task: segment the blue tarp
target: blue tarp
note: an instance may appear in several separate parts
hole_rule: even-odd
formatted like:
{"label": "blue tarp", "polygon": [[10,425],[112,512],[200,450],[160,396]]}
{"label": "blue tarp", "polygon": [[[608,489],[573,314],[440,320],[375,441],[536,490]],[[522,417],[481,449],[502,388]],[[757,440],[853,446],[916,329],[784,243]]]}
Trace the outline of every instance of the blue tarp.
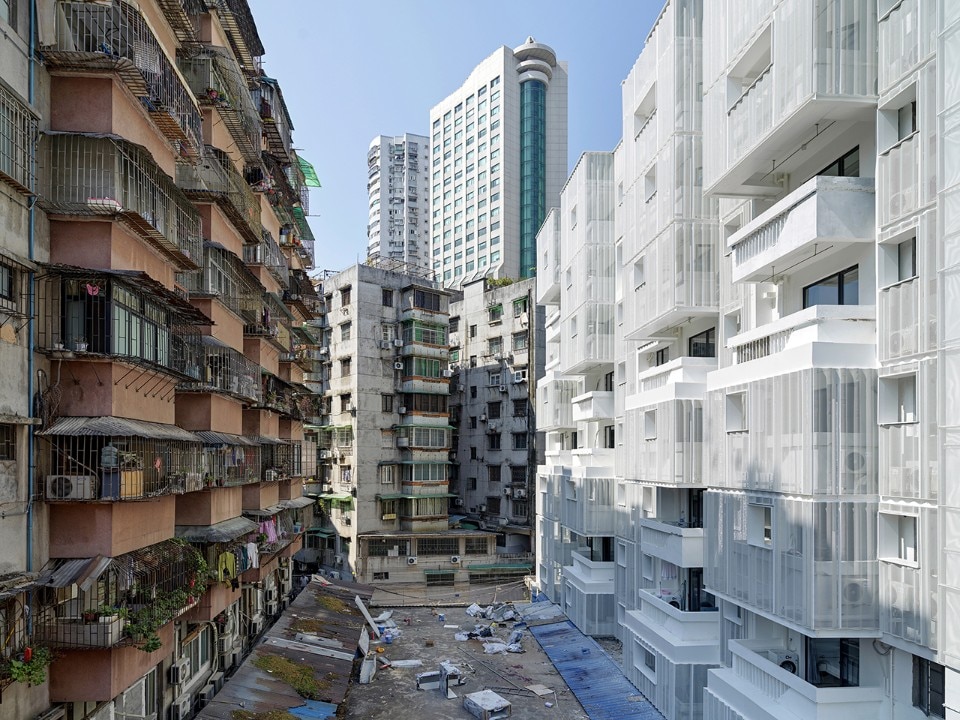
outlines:
{"label": "blue tarp", "polygon": [[594,640],[580,632],[569,620],[529,628],[582,706],[592,720],[665,720],[663,715],[645,698]]}
{"label": "blue tarp", "polygon": [[327,720],[335,717],[337,710],[337,705],[318,701],[309,700],[302,706],[290,708],[285,711],[304,720]]}

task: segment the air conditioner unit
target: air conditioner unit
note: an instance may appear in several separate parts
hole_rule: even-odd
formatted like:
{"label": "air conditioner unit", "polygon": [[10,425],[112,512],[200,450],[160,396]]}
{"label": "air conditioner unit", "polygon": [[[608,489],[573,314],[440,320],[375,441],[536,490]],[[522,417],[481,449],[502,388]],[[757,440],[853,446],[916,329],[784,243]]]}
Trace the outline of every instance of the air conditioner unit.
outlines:
{"label": "air conditioner unit", "polygon": [[279,611],[279,606],[277,602],[270,602],[266,604],[266,614],[271,617],[277,615]]}
{"label": "air conditioner unit", "polygon": [[489,432],[493,432],[498,431],[499,427],[497,423],[493,421],[490,421],[488,425],[487,430]]}
{"label": "air conditioner unit", "polygon": [[487,511],[487,507],[485,504],[481,504],[480,506],[479,504],[479,512],[483,513]]}
{"label": "air conditioner unit", "polygon": [[498,520],[498,524],[501,528],[502,527],[506,526],[508,523],[508,519],[506,518],[501,518]]}
{"label": "air conditioner unit", "polygon": [[218,654],[223,655],[228,653],[232,650],[235,640],[235,636],[231,633],[229,634],[225,633],[218,636]]}
{"label": "air conditioner unit", "polygon": [[417,557],[413,556],[409,556],[408,558],[407,556],[407,564],[410,565],[416,565],[417,563]]}
{"label": "air conditioner unit", "polygon": [[403,363],[401,362],[395,362],[394,365],[394,369],[400,371],[398,370],[403,370]]}
{"label": "air conditioner unit", "polygon": [[223,671],[218,671],[210,676],[208,683],[213,685],[215,692],[219,692],[222,688],[225,680]]}
{"label": "air conditioner unit", "polygon": [[507,386],[505,385],[500,385],[499,387],[499,391],[502,393],[506,393],[507,391]]}
{"label": "air conditioner unit", "polygon": [[387,340],[379,342],[379,347],[382,349],[388,349],[392,347],[392,342],[388,340]]}
{"label": "air conditioner unit", "polygon": [[191,695],[185,694],[176,699],[170,709],[170,716],[171,720],[186,720],[192,714],[192,708]]}
{"label": "air conditioner unit", "polygon": [[213,684],[207,684],[197,693],[196,704],[198,710],[204,708],[213,698],[216,693],[216,689]]}
{"label": "air conditioner unit", "polygon": [[318,455],[320,459],[329,459],[331,456],[331,451],[327,449],[320,449]]}
{"label": "air conditioner unit", "polygon": [[399,407],[398,408],[398,414],[403,415],[407,413],[407,409],[405,406],[401,406]]}
{"label": "air conditioner unit", "polygon": [[872,601],[872,593],[869,584],[865,578],[858,578],[844,581],[842,591],[842,598],[843,602],[849,605],[858,605],[867,604]]}
{"label": "air conditioner unit", "polygon": [[261,632],[263,624],[261,619],[254,619],[250,621],[249,629],[250,635],[257,635]]}
{"label": "air conditioner unit", "polygon": [[453,376],[454,372],[453,370],[447,369],[442,371],[442,376],[445,378],[450,378]]}
{"label": "air conditioner unit", "polygon": [[790,651],[780,650],[772,650],[767,653],[768,659],[775,663],[783,669],[792,674],[798,674],[800,666],[798,653]]}
{"label": "air conditioner unit", "polygon": [[276,470],[266,470],[264,473],[264,482],[274,482],[278,480],[279,475]]}
{"label": "air conditioner unit", "polygon": [[46,493],[47,499],[94,499],[96,495],[97,477],[90,475],[52,475],[46,477]]}
{"label": "air conditioner unit", "polygon": [[453,505],[456,507],[462,507],[464,504],[463,498],[457,497],[453,499]]}
{"label": "air conditioner unit", "polygon": [[403,339],[401,338],[395,338],[393,341],[393,345],[396,347],[402,347],[404,343]]}
{"label": "air conditioner unit", "polygon": [[460,365],[458,364],[450,364],[449,366],[450,370],[454,371],[458,371],[460,369]]}
{"label": "air conditioner unit", "polygon": [[170,667],[169,674],[169,680],[171,684],[179,685],[184,683],[190,675],[190,657],[184,657],[177,661]]}
{"label": "air conditioner unit", "polygon": [[513,494],[513,489],[509,487],[505,487],[503,490],[505,496],[510,498]]}
{"label": "air conditioner unit", "polygon": [[458,392],[462,393],[463,392],[465,391],[465,387],[464,384],[460,383],[462,384],[458,384]]}
{"label": "air conditioner unit", "polygon": [[450,557],[450,562],[453,564],[458,564],[462,561],[461,560],[460,556],[456,555],[454,555]]}
{"label": "air conditioner unit", "polygon": [[329,348],[325,347],[321,347],[318,351],[320,355],[327,355],[329,352]]}
{"label": "air conditioner unit", "polygon": [[398,448],[406,448],[410,446],[410,442],[409,438],[405,437],[396,437],[396,444]]}
{"label": "air conditioner unit", "polygon": [[264,591],[264,601],[270,603],[268,602],[273,602],[276,598],[276,593],[275,589],[271,588]]}
{"label": "air conditioner unit", "polygon": [[501,353],[495,353],[494,355],[494,359],[498,361],[502,360],[503,358],[503,354]]}

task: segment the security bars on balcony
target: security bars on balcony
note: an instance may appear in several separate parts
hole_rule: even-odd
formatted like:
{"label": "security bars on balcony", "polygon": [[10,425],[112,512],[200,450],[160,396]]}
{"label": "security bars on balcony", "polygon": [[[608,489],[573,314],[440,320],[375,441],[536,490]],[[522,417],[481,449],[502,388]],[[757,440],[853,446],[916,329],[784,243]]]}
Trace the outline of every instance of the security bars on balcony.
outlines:
{"label": "security bars on balcony", "polygon": [[264,54],[264,48],[258,35],[256,25],[246,0],[207,0],[207,6],[216,7],[219,19],[226,30],[232,47],[241,65],[242,70],[250,77],[255,77],[259,71],[259,63],[258,58]]}
{"label": "security bars on balcony", "polygon": [[254,245],[244,246],[244,262],[253,265],[263,265],[267,270],[282,286],[286,287],[289,281],[289,269],[288,264],[277,243],[269,232],[263,230],[260,242]]}
{"label": "security bars on balcony", "polygon": [[261,211],[259,202],[250,189],[245,180],[234,167],[229,157],[221,151],[211,146],[207,146],[204,157],[196,164],[178,164],[177,169],[177,184],[192,201],[199,202],[215,202],[227,216],[246,243],[258,243],[261,237]]}
{"label": "security bars on balcony", "polygon": [[110,3],[60,2],[57,7],[57,44],[43,50],[48,67],[72,71],[104,71],[115,72],[132,93],[141,100],[158,128],[168,139],[177,144],[181,154],[187,157],[198,157],[202,148],[201,118],[190,92],[183,83],[143,15],[132,5],[120,0]]}
{"label": "security bars on balcony", "polygon": [[36,169],[32,158],[34,149],[39,138],[38,121],[27,105],[11,92],[0,86],[0,179],[9,183],[19,192],[25,194],[33,192]]}
{"label": "security bars on balcony", "polygon": [[198,379],[180,384],[177,392],[219,392],[258,404],[263,400],[260,378],[260,366],[249,360],[241,353],[210,336],[203,336]]}
{"label": "security bars on balcony", "polygon": [[207,242],[204,247],[204,264],[202,273],[185,273],[178,276],[178,280],[193,297],[216,297],[231,310],[242,317],[247,324],[259,322],[261,318],[264,288],[245,265],[242,260],[225,248],[215,243]]}
{"label": "security bars on balcony", "polygon": [[140,146],[116,137],[75,134],[49,134],[44,138],[45,190],[41,203],[48,213],[69,215],[102,216],[119,219],[182,270],[195,270],[201,256],[201,228],[199,214],[188,198],[156,164],[148,151]]}

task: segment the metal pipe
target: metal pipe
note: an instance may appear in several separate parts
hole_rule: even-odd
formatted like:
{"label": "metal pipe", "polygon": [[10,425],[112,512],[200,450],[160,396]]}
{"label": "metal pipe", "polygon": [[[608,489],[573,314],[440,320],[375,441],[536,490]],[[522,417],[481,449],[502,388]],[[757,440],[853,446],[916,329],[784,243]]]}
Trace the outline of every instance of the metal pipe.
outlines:
{"label": "metal pipe", "polygon": [[[35,452],[35,426],[31,424],[28,431],[28,463],[26,521],[26,571],[33,572],[33,494],[32,487],[36,470]],[[32,269],[28,274],[28,346],[27,369],[27,396],[28,408],[32,417],[34,388],[35,314],[35,277]],[[36,175],[38,138],[32,138],[30,162],[30,189],[35,195],[28,204],[28,257],[31,262],[35,260],[35,239]],[[35,40],[36,28],[36,0],[30,0],[29,6],[28,75],[28,102],[32,108],[35,101],[35,74],[36,52]],[[33,616],[31,612],[27,620],[27,631],[28,637],[32,635]],[[28,607],[32,604],[32,593],[28,593]]]}

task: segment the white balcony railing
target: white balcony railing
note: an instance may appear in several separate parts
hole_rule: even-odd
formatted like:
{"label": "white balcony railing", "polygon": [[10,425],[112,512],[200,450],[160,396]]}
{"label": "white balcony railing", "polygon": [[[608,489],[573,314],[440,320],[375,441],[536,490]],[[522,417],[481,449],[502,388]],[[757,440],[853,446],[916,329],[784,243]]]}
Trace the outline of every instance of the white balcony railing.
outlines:
{"label": "white balcony railing", "polygon": [[772,65],[761,74],[728,111],[727,127],[728,135],[728,161],[737,161],[761,138],[771,129],[773,122],[773,80]]}
{"label": "white balcony railing", "polygon": [[645,392],[676,384],[706,384],[706,374],[717,368],[717,358],[701,358],[682,356],[659,366],[654,367],[640,373],[638,377],[640,391]]}
{"label": "white balcony railing", "polygon": [[728,341],[728,346],[733,352],[734,364],[740,364],[770,356],[804,345],[817,342],[873,345],[875,341],[876,307],[863,305],[818,305],[807,308],[755,329],[738,334]]}
{"label": "white balcony railing", "polygon": [[769,279],[777,268],[783,269],[812,254],[815,244],[830,243],[836,250],[850,243],[875,242],[875,196],[873,179],[818,176],[805,183],[729,238],[728,247],[732,249],[733,259],[732,281],[737,282],[757,282]]}
{"label": "white balcony railing", "polygon": [[641,527],[641,549],[646,554],[661,558],[679,567],[688,568],[698,568],[703,566],[703,528],[688,528],[654,519],[642,518],[638,522]]}
{"label": "white balcony railing", "polygon": [[572,418],[574,422],[600,420],[614,418],[614,395],[612,391],[592,391],[572,398]]}

